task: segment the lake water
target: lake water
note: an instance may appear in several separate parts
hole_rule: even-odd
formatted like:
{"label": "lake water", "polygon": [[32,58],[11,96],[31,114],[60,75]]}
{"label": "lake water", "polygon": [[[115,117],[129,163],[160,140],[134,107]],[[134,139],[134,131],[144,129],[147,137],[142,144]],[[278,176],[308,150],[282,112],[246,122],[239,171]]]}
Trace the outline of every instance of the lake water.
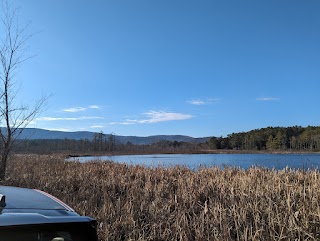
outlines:
{"label": "lake water", "polygon": [[216,166],[220,167],[231,166],[246,169],[253,166],[272,168],[279,170],[288,167],[294,169],[318,169],[320,166],[320,154],[158,154],[156,155],[133,155],[111,156],[103,156],[97,157],[93,156],[85,157],[77,157],[67,159],[69,160],[77,160],[81,162],[84,162],[96,160],[108,160],[120,163],[124,163],[132,165],[143,165],[149,167],[156,167],[160,166],[167,167],[179,165],[187,166],[192,169],[197,169],[201,166],[205,167]]}

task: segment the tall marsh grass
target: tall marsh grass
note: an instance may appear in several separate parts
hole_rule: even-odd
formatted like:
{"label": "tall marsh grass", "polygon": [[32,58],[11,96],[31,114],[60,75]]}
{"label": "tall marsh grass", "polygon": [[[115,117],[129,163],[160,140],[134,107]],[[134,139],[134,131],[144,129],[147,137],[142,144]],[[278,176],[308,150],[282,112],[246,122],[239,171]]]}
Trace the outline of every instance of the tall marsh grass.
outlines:
{"label": "tall marsh grass", "polygon": [[108,162],[91,162],[82,164],[75,162],[65,162],[63,156],[17,155],[10,161],[8,176],[5,184],[40,189],[55,195],[71,206],[82,215],[88,215],[97,219],[99,236],[101,240],[279,240],[320,240],[320,172],[315,170],[305,171],[285,170],[277,171],[258,168],[252,168],[248,170],[229,168],[222,170],[218,168],[201,168],[196,172],[183,167],[161,168],[147,168],[140,166],[130,166]]}

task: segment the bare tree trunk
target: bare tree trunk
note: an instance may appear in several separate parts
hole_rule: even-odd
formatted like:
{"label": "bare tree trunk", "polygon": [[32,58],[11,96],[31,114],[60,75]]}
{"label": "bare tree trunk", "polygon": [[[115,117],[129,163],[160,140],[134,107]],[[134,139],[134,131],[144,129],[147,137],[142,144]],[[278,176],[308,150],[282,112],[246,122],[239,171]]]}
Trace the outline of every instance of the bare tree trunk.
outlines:
{"label": "bare tree trunk", "polygon": [[0,180],[5,180],[7,164],[8,159],[10,150],[8,147],[4,147],[4,149],[1,156],[0,171]]}
{"label": "bare tree trunk", "polygon": [[2,9],[0,16],[0,20],[2,24],[2,30],[0,37],[0,140],[3,147],[0,160],[0,179],[4,180],[6,172],[7,161],[14,142],[19,136],[23,130],[40,112],[43,105],[47,98],[43,97],[36,103],[34,107],[30,109],[24,105],[16,103],[17,101],[18,84],[15,77],[17,70],[29,57],[25,55],[26,49],[28,48],[27,43],[32,35],[26,34],[27,26],[20,26],[18,20],[18,10],[13,8],[9,4],[7,0],[0,0]]}

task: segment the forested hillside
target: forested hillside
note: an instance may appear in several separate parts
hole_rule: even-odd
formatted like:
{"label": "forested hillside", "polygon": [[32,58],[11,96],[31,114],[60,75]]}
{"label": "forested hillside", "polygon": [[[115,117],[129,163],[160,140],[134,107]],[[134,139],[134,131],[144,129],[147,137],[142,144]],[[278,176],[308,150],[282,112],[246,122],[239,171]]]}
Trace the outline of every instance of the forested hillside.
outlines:
{"label": "forested hillside", "polygon": [[21,153],[49,153],[62,152],[82,154],[99,153],[128,154],[167,153],[201,153],[205,151],[215,150],[253,151],[304,151],[309,152],[320,151],[320,127],[312,126],[305,127],[297,126],[292,127],[270,127],[254,130],[247,132],[233,133],[225,137],[212,137],[208,139],[203,138],[203,142],[199,142],[201,138],[198,138],[198,142],[191,141],[159,140],[149,144],[135,144],[131,142],[124,143],[118,140],[119,137],[111,134],[95,133],[91,139],[82,139],[78,140],[72,139],[62,139],[20,140],[16,146],[15,151]]}
{"label": "forested hillside", "polygon": [[209,140],[209,144],[210,148],[215,149],[223,149],[246,150],[292,150],[299,151],[303,150],[312,151],[320,151],[320,126],[309,126],[307,127],[295,126],[292,127],[270,127],[259,129],[254,130],[247,132],[237,133],[233,133],[225,137],[213,137]]}

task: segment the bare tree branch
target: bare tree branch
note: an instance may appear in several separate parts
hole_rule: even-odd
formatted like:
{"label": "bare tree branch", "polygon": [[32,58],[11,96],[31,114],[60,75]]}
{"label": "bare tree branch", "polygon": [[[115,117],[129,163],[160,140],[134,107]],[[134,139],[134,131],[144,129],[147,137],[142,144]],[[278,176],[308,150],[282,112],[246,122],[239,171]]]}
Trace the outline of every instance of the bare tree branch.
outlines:
{"label": "bare tree branch", "polygon": [[39,115],[48,97],[43,97],[38,100],[32,108],[30,108],[24,105],[17,104],[17,96],[19,88],[15,79],[16,73],[23,63],[33,57],[26,54],[29,47],[27,44],[33,34],[27,34],[28,29],[28,25],[20,25],[18,19],[19,12],[17,8],[13,8],[8,2],[7,0],[0,0],[2,8],[0,25],[2,23],[3,32],[0,36],[0,118],[0,153],[1,157],[0,168],[0,180],[5,178],[6,167],[8,158],[14,143],[17,139],[23,130],[33,120]]}

